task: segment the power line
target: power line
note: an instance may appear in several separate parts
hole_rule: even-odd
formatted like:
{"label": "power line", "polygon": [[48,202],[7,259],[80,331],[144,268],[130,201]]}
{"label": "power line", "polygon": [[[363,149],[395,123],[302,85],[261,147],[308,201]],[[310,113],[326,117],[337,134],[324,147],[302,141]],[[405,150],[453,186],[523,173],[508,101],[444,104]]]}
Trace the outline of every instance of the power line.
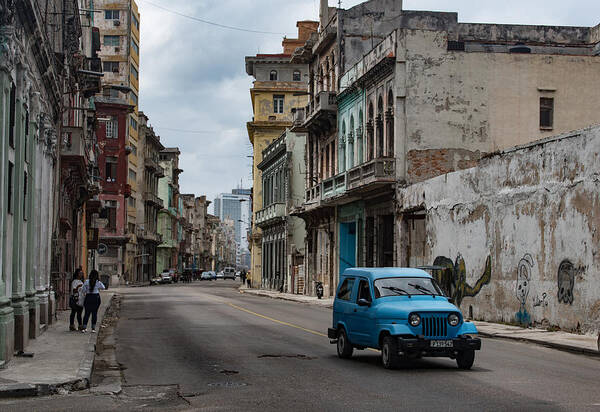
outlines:
{"label": "power line", "polygon": [[204,19],[189,15],[170,9],[164,7],[154,3],[147,0],[139,0],[164,11],[186,18],[206,24],[226,29],[254,33],[263,34],[282,35],[286,36],[286,33],[278,32],[273,32],[248,29],[226,25],[209,21]]}
{"label": "power line", "polygon": [[204,134],[215,134],[220,133],[216,131],[212,131],[192,130],[187,130],[183,129],[171,128],[159,126],[157,126],[158,129],[185,133]]}

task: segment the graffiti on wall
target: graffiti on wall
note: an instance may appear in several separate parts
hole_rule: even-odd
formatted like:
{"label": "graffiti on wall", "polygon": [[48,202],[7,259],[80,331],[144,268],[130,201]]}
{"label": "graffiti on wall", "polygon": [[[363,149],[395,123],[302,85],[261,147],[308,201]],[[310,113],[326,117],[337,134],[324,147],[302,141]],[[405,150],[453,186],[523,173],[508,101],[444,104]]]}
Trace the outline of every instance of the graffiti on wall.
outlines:
{"label": "graffiti on wall", "polygon": [[516,296],[520,304],[520,308],[515,317],[517,322],[524,325],[530,324],[531,318],[526,308],[526,302],[530,290],[531,274],[531,270],[534,265],[533,257],[527,253],[521,259],[518,264],[517,273]]}
{"label": "graffiti on wall", "polygon": [[490,283],[491,279],[491,257],[487,256],[485,267],[483,273],[474,286],[470,286],[467,282],[466,277],[466,263],[459,253],[454,263],[448,258],[443,256],[439,256],[435,258],[433,265],[442,268],[441,270],[436,270],[433,275],[438,283],[452,302],[459,307],[464,297],[473,297],[477,295],[483,286]]}
{"label": "graffiti on wall", "polygon": [[545,292],[540,295],[537,295],[532,298],[534,308],[535,307],[548,307],[549,303],[548,298],[548,294]]}
{"label": "graffiti on wall", "polygon": [[575,281],[575,277],[577,270],[574,266],[570,261],[565,259],[560,263],[558,271],[558,299],[559,303],[572,304],[573,302],[573,290]]}

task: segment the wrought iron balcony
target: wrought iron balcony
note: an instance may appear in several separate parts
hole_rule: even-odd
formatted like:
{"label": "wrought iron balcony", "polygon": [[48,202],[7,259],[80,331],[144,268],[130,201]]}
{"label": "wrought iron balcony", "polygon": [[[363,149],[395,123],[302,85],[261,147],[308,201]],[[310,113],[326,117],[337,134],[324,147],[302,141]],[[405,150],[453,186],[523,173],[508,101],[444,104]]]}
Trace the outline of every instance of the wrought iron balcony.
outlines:
{"label": "wrought iron balcony", "polygon": [[270,225],[278,220],[282,220],[286,215],[286,208],[285,203],[273,203],[265,208],[256,212],[256,217],[255,222],[257,226],[262,227]]}
{"label": "wrought iron balcony", "polygon": [[150,157],[145,157],[144,162],[146,168],[152,171],[155,171],[160,167],[157,161],[154,159]]}

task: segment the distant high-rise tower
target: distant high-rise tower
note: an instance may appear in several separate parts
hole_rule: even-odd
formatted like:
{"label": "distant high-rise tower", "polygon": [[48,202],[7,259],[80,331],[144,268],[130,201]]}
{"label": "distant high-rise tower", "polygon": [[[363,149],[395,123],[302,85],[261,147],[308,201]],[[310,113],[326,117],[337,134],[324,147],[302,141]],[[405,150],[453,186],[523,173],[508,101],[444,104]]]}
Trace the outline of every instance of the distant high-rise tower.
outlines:
{"label": "distant high-rise tower", "polygon": [[214,200],[214,215],[219,217],[223,221],[230,218],[234,223],[235,235],[235,239],[239,246],[239,250],[248,250],[248,242],[246,238],[246,234],[250,223],[250,199],[251,189],[233,189],[231,193],[223,193],[218,195]]}

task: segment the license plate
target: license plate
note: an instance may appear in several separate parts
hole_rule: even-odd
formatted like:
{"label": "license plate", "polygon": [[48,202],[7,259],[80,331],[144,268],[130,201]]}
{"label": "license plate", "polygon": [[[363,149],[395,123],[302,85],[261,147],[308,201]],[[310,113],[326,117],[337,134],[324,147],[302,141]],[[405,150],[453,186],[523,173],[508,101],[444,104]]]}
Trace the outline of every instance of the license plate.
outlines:
{"label": "license plate", "polygon": [[453,341],[451,340],[434,340],[430,341],[430,347],[435,348],[444,348],[453,347]]}

